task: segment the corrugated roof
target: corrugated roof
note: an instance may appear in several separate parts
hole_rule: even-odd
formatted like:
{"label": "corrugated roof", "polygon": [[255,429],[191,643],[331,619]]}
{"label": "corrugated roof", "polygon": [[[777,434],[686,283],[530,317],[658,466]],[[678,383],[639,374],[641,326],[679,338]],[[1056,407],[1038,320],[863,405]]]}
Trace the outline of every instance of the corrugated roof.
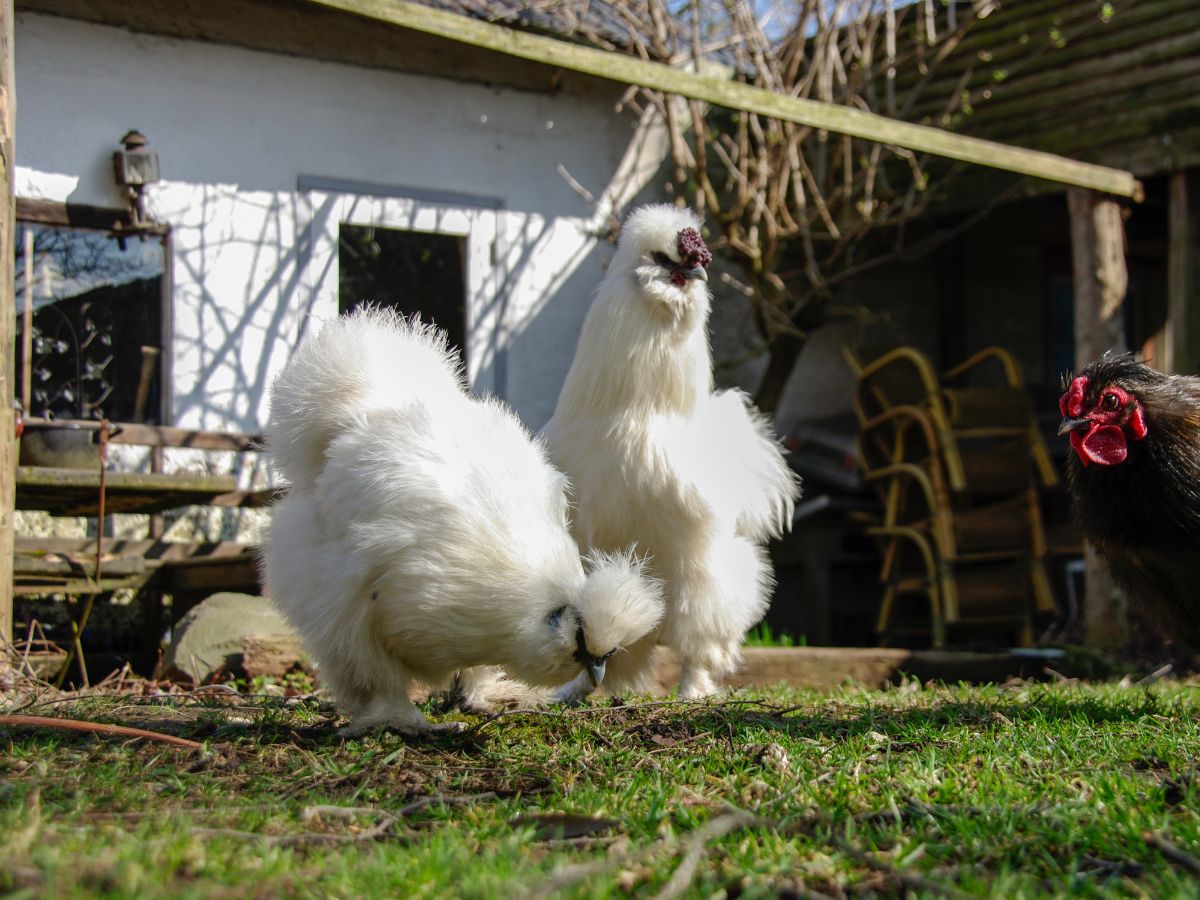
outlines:
{"label": "corrugated roof", "polygon": [[498,24],[609,49],[629,49],[636,40],[627,19],[622,16],[616,4],[604,0],[474,0],[417,0],[424,5]]}
{"label": "corrugated roof", "polygon": [[[976,136],[1130,170],[1143,177],[1200,164],[1200,1],[1186,0],[1004,0],[997,10],[976,24],[955,51],[940,65],[908,117],[912,120]],[[957,94],[959,101],[949,115],[942,114]],[[896,84],[899,92],[905,89],[903,73]],[[910,71],[909,84],[919,76]]]}

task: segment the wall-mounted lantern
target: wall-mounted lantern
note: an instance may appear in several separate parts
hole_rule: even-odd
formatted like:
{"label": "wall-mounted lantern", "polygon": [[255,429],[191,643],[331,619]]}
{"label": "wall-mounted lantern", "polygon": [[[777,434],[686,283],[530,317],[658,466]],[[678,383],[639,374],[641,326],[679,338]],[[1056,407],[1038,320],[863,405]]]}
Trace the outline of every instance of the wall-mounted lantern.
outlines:
{"label": "wall-mounted lantern", "polygon": [[124,149],[113,152],[115,180],[120,187],[124,188],[130,207],[131,223],[134,228],[144,228],[150,225],[146,217],[144,191],[147,186],[160,180],[158,154],[148,147],[147,137],[135,130],[130,130],[120,139]]}

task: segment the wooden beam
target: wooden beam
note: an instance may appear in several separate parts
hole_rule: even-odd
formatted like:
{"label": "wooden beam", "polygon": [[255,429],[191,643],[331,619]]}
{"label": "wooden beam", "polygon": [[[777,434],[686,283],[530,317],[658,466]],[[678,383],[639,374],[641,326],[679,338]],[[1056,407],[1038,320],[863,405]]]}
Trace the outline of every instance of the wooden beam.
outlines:
{"label": "wooden beam", "polygon": [[1097,191],[1142,200],[1142,186],[1131,173],[896,120],[844,106],[788,96],[728,80],[680,70],[664,64],[645,61],[621,53],[605,51],[532,34],[402,0],[306,0],[310,3],[500,53],[600,78],[651,89],[873,141]]}
{"label": "wooden beam", "polygon": [[15,398],[13,378],[14,369],[15,291],[14,266],[15,215],[14,202],[14,128],[15,122],[14,69],[14,0],[0,0],[0,648],[9,646],[13,637],[12,599],[13,595],[13,559],[16,452],[15,422],[13,404]]}
{"label": "wooden beam", "polygon": [[163,588],[167,593],[186,592],[199,592],[205,595],[223,590],[258,593],[261,587],[259,562],[256,554],[247,554],[225,559],[209,559],[199,558],[171,563],[163,568]]}
{"label": "wooden beam", "polygon": [[1100,357],[1107,350],[1125,350],[1123,306],[1128,283],[1122,210],[1117,203],[1081,189],[1068,191],[1072,249],[1075,329],[1075,362],[1080,368]]}
{"label": "wooden beam", "polygon": [[[231,558],[254,551],[255,546],[233,541],[178,541],[167,541],[152,539],[126,539],[119,538],[104,541],[105,559],[126,556],[140,557],[147,566],[153,567],[165,562],[197,558]],[[90,557],[93,562],[96,545],[95,538],[28,537],[19,535],[15,540],[15,552],[27,556],[65,555]]]}
{"label": "wooden beam", "polygon": [[[262,451],[265,447],[264,435],[239,432],[195,430],[166,426],[121,422],[112,422],[113,432],[108,440],[113,444],[129,444],[142,446],[242,452],[247,451]],[[30,417],[25,420],[28,427],[43,426],[54,424],[78,429],[99,430],[100,421],[76,419],[47,419]]]}
{"label": "wooden beam", "polygon": [[[1081,189],[1073,188],[1068,193],[1072,249],[1075,328],[1075,362],[1078,369],[1100,357],[1107,350],[1125,350],[1123,304],[1128,282],[1128,274],[1125,256],[1125,238],[1121,210],[1117,203]],[[1115,650],[1123,648],[1128,638],[1126,599],[1089,543],[1085,548],[1085,594],[1083,600],[1083,624],[1085,641],[1092,646]]]}
{"label": "wooden beam", "polygon": [[21,198],[16,198],[16,215],[19,220],[45,225],[74,227],[98,230],[112,230],[119,227],[122,222],[128,218],[128,212],[124,210],[53,201],[40,198]]}
{"label": "wooden beam", "polygon": [[1163,336],[1162,369],[1174,373],[1200,373],[1200,287],[1200,175],[1195,172],[1178,172],[1171,176],[1169,186],[1168,232],[1167,320]]}
{"label": "wooden beam", "polygon": [[[106,510],[110,513],[149,513],[191,505],[208,505],[213,499],[237,490],[236,478],[227,475],[109,472],[106,476]],[[73,469],[32,466],[21,466],[16,469],[17,492],[13,501],[22,509],[44,510],[57,516],[93,516],[97,514],[100,469]]]}

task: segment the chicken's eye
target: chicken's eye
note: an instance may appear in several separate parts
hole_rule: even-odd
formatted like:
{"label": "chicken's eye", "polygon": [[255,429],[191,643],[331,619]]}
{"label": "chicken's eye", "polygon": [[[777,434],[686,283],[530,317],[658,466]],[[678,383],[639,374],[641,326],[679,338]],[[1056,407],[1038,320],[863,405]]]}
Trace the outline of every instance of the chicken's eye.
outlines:
{"label": "chicken's eye", "polygon": [[669,256],[664,253],[655,251],[651,253],[651,257],[654,263],[668,269],[673,268],[676,264]]}
{"label": "chicken's eye", "polygon": [[1120,403],[1120,399],[1117,394],[1109,392],[1103,395],[1101,402],[1101,408],[1106,411],[1113,411],[1119,408]]}

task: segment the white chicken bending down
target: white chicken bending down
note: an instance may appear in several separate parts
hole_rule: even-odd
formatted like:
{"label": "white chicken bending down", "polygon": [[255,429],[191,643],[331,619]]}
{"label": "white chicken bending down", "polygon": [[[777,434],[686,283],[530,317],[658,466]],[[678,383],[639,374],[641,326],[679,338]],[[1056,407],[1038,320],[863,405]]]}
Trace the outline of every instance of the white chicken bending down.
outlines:
{"label": "white chicken bending down", "polygon": [[649,556],[650,572],[666,584],[667,614],[658,629],[611,663],[606,684],[616,691],[645,689],[650,652],[658,641],[678,651],[684,662],[679,694],[691,698],[715,692],[719,678],[736,667],[745,633],[765,612],[774,579],[762,543],[789,527],[799,486],[766,422],[740,391],[714,391],[711,356],[706,327],[710,304],[706,268],[712,260],[693,213],[672,206],[654,205],[633,211],[622,228],[618,249],[584,322],[574,360],[553,416],[543,431],[553,462],[571,478],[576,501],[574,530],[582,545],[596,552],[634,545]]}
{"label": "white chicken bending down", "polygon": [[273,384],[268,439],[273,464],[289,483],[288,495],[273,510],[263,567],[269,593],[307,645],[354,733],[381,726],[414,733],[432,728],[408,696],[412,679],[435,684],[466,667],[496,665],[529,684],[554,687],[584,671],[598,684],[611,654],[640,640],[663,615],[660,588],[631,553],[595,553],[584,563],[569,530],[565,477],[547,462],[544,449],[501,402],[468,396],[458,356],[448,350],[444,332],[383,310],[366,309],[330,323],[302,346]]}

